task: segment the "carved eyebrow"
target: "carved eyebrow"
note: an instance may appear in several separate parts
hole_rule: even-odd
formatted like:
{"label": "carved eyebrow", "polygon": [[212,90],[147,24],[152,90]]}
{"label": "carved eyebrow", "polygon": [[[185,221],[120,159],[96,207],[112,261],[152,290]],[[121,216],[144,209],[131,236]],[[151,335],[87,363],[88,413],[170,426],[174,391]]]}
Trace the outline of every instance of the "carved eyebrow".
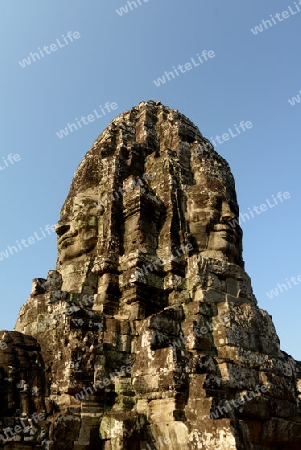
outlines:
{"label": "carved eyebrow", "polygon": [[89,198],[85,198],[83,199],[78,199],[74,204],[74,209],[77,208],[88,208],[93,207],[98,204],[96,199]]}

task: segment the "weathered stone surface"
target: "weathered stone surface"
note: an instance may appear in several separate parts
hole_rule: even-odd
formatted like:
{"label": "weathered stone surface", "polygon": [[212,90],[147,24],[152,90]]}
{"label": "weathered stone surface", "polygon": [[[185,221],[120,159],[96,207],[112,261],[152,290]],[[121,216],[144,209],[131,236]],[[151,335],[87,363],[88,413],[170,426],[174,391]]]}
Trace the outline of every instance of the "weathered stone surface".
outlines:
{"label": "weathered stone surface", "polygon": [[[292,450],[301,448],[301,364],[282,351],[271,317],[258,307],[242,257],[242,232],[239,226],[231,227],[229,221],[238,217],[234,179],[226,162],[185,116],[155,101],[143,103],[113,120],[96,141],[79,166],[75,174],[57,226],[58,256],[56,268],[48,273],[47,279],[34,279],[31,295],[20,311],[14,332],[0,332],[0,387],[2,395],[1,410],[0,449],[80,450],[141,450],[146,449],[175,450],[264,450],[271,449]],[[33,425],[4,435],[4,427],[14,430],[22,421]],[[34,414],[42,415],[34,422]]]}

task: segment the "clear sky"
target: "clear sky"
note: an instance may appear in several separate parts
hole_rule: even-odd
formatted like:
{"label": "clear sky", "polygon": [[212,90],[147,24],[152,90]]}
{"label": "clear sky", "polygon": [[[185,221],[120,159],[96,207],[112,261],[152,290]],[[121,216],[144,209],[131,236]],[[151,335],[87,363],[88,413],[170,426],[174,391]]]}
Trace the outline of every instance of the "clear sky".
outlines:
{"label": "clear sky", "polygon": [[[19,245],[19,251],[2,258],[0,262],[1,310],[0,329],[13,329],[20,308],[30,294],[32,278],[47,277],[48,270],[54,269],[56,260],[56,236],[46,226],[56,223],[74,173],[80,161],[95,139],[115,116],[145,100],[157,100],[184,113],[199,127],[204,136],[215,140],[217,151],[229,162],[235,178],[241,213],[252,212],[242,225],[244,233],[244,260],[260,307],[267,310],[273,317],[283,350],[301,361],[300,338],[301,287],[300,240],[300,125],[301,109],[300,44],[301,6],[292,0],[243,1],[239,0],[136,0],[137,8],[123,0],[80,0],[25,1],[10,0],[1,3],[0,25],[1,71],[1,102],[0,155],[1,217],[0,252],[8,251],[8,246]],[[56,134],[78,118],[93,114],[95,119],[61,138]],[[107,101],[118,105],[112,113],[101,114],[101,109]],[[157,86],[165,71],[174,71],[174,76]],[[287,284],[278,295],[270,294],[279,284]],[[248,129],[243,125],[235,129],[242,121],[251,123]],[[283,199],[284,192],[289,192],[289,198]],[[120,10],[126,4],[129,12]],[[261,23],[262,31],[255,29]],[[33,54],[40,51],[39,58]]]}

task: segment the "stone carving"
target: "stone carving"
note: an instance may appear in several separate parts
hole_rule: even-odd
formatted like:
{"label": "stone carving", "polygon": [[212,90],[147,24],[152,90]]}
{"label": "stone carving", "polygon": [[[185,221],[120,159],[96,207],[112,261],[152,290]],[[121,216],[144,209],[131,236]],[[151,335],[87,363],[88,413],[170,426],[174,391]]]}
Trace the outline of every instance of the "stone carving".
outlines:
{"label": "stone carving", "polygon": [[[46,279],[34,279],[32,293],[21,309],[14,332],[1,332],[0,383],[2,393],[0,443],[4,449],[87,450],[199,449],[292,450],[301,448],[301,364],[281,350],[271,317],[258,307],[242,257],[242,232],[239,226],[233,227],[228,223],[239,215],[234,180],[227,162],[215,152],[211,144],[185,116],[157,102],[148,101],[120,115],[107,127],[84,157],[75,174],[56,229],[58,236],[58,257],[55,270],[50,271]],[[30,434],[21,423],[34,422]]]}

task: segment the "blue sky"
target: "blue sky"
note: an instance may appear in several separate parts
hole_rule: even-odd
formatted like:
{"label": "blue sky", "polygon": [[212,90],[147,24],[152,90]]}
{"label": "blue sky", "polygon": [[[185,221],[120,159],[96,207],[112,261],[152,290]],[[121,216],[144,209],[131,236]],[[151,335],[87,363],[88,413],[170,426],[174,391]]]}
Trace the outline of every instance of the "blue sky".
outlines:
{"label": "blue sky", "polygon": [[[300,66],[300,30],[301,16],[293,0],[242,1],[238,0],[191,0],[137,1],[137,7],[121,15],[115,11],[125,5],[126,0],[88,1],[54,0],[50,2],[28,0],[24,2],[11,1],[1,3],[0,26],[0,44],[2,61],[0,155],[1,217],[0,252],[19,242],[22,249],[0,262],[1,310],[0,329],[13,329],[20,308],[30,294],[32,278],[45,277],[56,263],[56,238],[54,233],[45,231],[46,225],[52,225],[58,220],[60,208],[67,194],[73,174],[82,158],[95,139],[115,116],[145,100],[157,100],[186,114],[208,138],[235,131],[234,124],[250,121],[253,126],[235,137],[226,138],[215,149],[229,162],[235,178],[241,213],[272,200],[280,192],[289,192],[291,197],[242,223],[244,234],[244,260],[260,307],[267,310],[273,317],[283,350],[301,360],[300,342],[301,281],[287,286],[287,290],[270,299],[265,293],[301,274],[299,234],[300,210],[300,128],[301,102],[292,106],[288,100],[298,96],[301,89]],[[106,102],[117,104],[117,109],[60,139],[56,133],[78,118],[100,110]],[[167,71],[195,60],[204,51],[214,51],[214,57],[157,87],[154,82]],[[18,63],[46,45],[44,57],[23,67]],[[255,35],[250,29],[270,18],[271,14],[274,20]],[[41,239],[25,248],[20,242],[34,236],[34,231]],[[79,33],[80,37],[71,41],[66,36],[69,31]],[[20,154],[20,161],[6,159],[9,154]],[[282,21],[274,17],[285,12]],[[56,44],[57,49],[50,51],[50,44]]]}

